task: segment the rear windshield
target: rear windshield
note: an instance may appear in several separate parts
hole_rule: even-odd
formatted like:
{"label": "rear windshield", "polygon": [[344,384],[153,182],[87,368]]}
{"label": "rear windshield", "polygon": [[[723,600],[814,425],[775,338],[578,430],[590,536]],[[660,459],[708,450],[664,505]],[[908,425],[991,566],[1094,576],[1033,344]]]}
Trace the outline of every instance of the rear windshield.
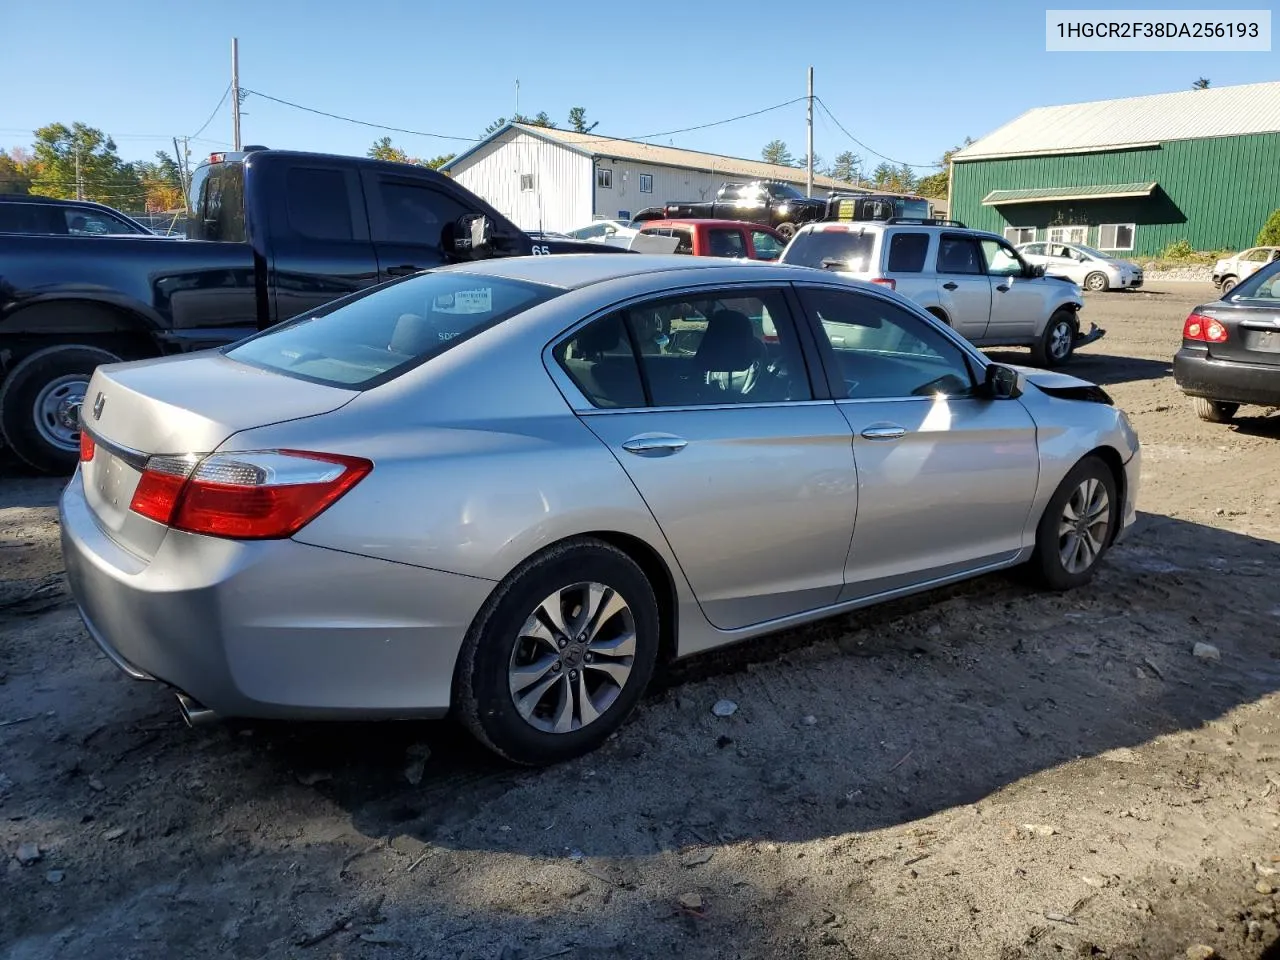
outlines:
{"label": "rear windshield", "polygon": [[849,232],[844,230],[816,230],[798,233],[784,251],[780,259],[782,263],[859,273],[872,271],[871,260],[875,238],[874,234]]}
{"label": "rear windshield", "polygon": [[378,289],[320,314],[304,316],[229,347],[224,351],[231,359],[326,385],[365,390],[391,380],[475,334],[563,292],[556,288],[505,279],[454,272],[425,273]]}

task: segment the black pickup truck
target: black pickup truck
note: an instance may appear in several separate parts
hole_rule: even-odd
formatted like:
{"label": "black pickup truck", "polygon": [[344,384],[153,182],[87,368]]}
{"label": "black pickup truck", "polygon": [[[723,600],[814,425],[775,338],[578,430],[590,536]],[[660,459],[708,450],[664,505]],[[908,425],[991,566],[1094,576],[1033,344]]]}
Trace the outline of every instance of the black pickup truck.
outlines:
{"label": "black pickup truck", "polygon": [[627,252],[609,245],[531,237],[452,179],[427,168],[352,157],[251,148],[241,153],[214,154],[193,173],[188,239],[160,244],[130,237],[0,236],[0,428],[13,452],[33,467],[49,473],[70,472],[78,457],[80,407],[92,372],[100,364],[225,345],[342,296],[392,278],[454,261],[535,254]]}
{"label": "black pickup truck", "polygon": [[807,197],[792,184],[773,181],[753,181],[749,182],[726,182],[720,187],[713,201],[671,202],[660,208],[651,208],[637,215],[636,219],[724,219],[760,223],[773,227],[788,240],[803,223],[824,219],[827,204],[824,199]]}

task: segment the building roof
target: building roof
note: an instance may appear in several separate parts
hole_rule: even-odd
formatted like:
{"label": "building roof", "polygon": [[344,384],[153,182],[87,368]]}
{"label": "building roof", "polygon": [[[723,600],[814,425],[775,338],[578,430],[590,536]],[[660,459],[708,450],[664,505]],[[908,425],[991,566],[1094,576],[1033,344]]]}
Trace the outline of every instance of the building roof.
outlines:
{"label": "building roof", "polygon": [[[483,141],[441,167],[450,171],[477,151],[514,129],[594,158],[616,158],[663,166],[692,169],[725,175],[727,179],[750,180],[778,180],[803,185],[806,181],[806,169],[652,144],[554,128],[508,123]],[[814,173],[814,187],[826,190],[851,190],[852,184]]]}
{"label": "building roof", "polygon": [[1154,181],[1120,184],[1021,189],[991,190],[982,200],[982,204],[987,206],[1048,201],[1089,200],[1146,197],[1154,191],[1158,184]]}
{"label": "building roof", "polygon": [[1168,141],[1280,132],[1280,82],[1268,82],[1167,93],[1119,99],[1034,108],[958,152],[952,159],[960,161],[1027,155],[1086,152],[1154,145]]}

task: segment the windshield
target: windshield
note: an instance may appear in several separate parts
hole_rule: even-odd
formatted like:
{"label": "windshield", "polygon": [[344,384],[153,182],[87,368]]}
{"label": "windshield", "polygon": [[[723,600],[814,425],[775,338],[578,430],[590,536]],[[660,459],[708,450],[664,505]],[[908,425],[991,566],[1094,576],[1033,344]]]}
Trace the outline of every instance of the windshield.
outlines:
{"label": "windshield", "polygon": [[838,230],[814,230],[798,233],[788,245],[779,259],[783,263],[847,272],[862,273],[871,270],[871,257],[874,245],[874,234]]}
{"label": "windshield", "polygon": [[1074,248],[1096,259],[1105,260],[1114,259],[1109,255],[1101,252],[1093,248],[1084,245],[1076,244]]}
{"label": "windshield", "polygon": [[472,336],[561,293],[560,289],[529,283],[456,272],[424,273],[374,290],[316,314],[301,317],[227,348],[224,354],[234,360],[330,386],[365,389],[387,382]]}

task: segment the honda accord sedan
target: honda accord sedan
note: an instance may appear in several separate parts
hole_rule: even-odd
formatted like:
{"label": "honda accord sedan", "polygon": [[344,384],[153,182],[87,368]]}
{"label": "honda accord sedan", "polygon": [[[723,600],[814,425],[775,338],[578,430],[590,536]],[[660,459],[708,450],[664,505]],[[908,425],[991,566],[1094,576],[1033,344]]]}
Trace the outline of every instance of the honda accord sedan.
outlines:
{"label": "honda accord sedan", "polygon": [[993,364],[961,337],[896,292],[812,269],[685,257],[519,257],[449,266],[362,291],[218,351],[98,367],[81,410],[81,460],[59,503],[67,578],[90,635],[125,674],[173,687],[186,717],[371,718],[457,716],[484,745],[519,764],[553,763],[593,749],[627,719],[658,663],[995,570],[1020,566],[1051,590],[1083,586],[1133,518],[1141,452],[1130,423],[1101,388],[1066,375]]}

